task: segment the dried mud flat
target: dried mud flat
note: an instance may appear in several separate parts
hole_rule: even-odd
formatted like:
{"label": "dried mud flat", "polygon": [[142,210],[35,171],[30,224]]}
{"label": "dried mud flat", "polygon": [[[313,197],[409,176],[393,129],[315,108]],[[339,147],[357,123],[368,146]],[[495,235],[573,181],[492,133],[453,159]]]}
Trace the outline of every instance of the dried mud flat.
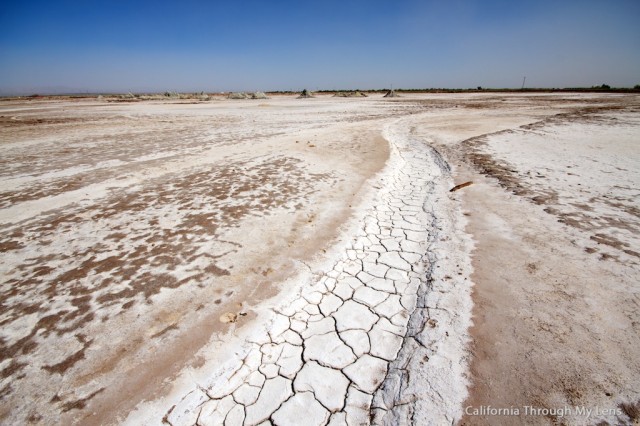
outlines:
{"label": "dried mud flat", "polygon": [[[296,424],[302,416],[311,424],[478,424],[631,422],[640,393],[638,316],[640,155],[640,101],[636,95],[415,95],[397,99],[279,98],[259,101],[157,102],[108,103],[91,100],[8,100],[0,102],[0,263],[2,306],[0,313],[0,418],[3,423],[256,424]],[[517,417],[465,416],[464,406],[506,407],[597,406],[614,411],[590,418],[541,416]],[[474,184],[451,194],[448,189],[465,180]]]}

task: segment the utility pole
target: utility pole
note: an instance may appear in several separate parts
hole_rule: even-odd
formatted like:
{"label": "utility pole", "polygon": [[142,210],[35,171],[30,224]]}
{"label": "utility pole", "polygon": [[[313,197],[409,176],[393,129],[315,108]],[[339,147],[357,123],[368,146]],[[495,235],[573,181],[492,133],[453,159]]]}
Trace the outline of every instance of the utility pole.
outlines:
{"label": "utility pole", "polygon": [[526,76],[524,76],[523,79],[521,90],[525,89],[524,88],[525,83],[526,79]]}

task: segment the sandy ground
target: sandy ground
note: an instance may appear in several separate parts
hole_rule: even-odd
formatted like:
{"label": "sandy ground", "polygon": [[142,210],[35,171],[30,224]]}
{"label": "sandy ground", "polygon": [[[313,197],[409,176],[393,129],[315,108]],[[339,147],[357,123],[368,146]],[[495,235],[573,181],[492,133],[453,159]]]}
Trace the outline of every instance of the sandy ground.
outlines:
{"label": "sandy ground", "polygon": [[[477,242],[473,279],[476,283],[473,363],[474,389],[466,406],[475,407],[489,406],[519,409],[520,416],[467,416],[462,424],[618,424],[637,423],[640,397],[639,272],[639,249],[640,120],[637,101],[628,105],[629,109],[592,108],[558,116],[529,125],[466,142],[467,156],[472,167],[461,172],[465,179],[477,181],[476,188],[465,193],[463,204],[470,214],[470,228]],[[506,191],[494,191],[497,182]]]}
{"label": "sandy ground", "polygon": [[[418,95],[396,99],[279,98],[271,100],[187,102],[5,101],[0,104],[0,227],[2,309],[0,313],[0,415],[3,423],[258,424],[294,424],[304,414],[311,424],[530,424],[628,422],[640,397],[638,314],[638,225],[640,101],[635,95],[464,95]],[[480,411],[487,406],[512,410],[509,415],[488,415]],[[474,184],[451,194],[449,188],[467,180]],[[576,412],[576,406],[600,411],[589,416]],[[224,313],[235,314],[236,323],[219,320]],[[524,416],[526,405],[541,411]]]}
{"label": "sandy ground", "polygon": [[303,105],[290,100],[276,103],[223,102],[200,104],[60,102],[3,102],[2,153],[2,296],[3,412],[7,418],[25,420],[77,418],[89,401],[102,402],[129,404],[131,396],[148,396],[183,363],[215,332],[229,328],[217,320],[222,313],[243,311],[242,307],[277,291],[277,283],[293,273],[304,259],[321,248],[335,236],[364,180],[384,165],[389,150],[376,129],[364,124],[372,117],[393,115],[393,110],[322,102]]}

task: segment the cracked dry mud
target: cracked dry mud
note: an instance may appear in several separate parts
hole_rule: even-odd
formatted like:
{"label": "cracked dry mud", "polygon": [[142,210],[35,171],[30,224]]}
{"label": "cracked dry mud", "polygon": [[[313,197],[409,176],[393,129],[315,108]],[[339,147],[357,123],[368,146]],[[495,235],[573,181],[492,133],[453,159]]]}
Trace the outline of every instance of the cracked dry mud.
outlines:
{"label": "cracked dry mud", "polygon": [[387,127],[385,135],[391,144],[391,173],[384,178],[378,200],[364,216],[358,234],[343,251],[342,258],[301,292],[298,298],[273,310],[272,320],[264,333],[253,336],[239,360],[226,366],[215,374],[211,386],[197,386],[166,413],[162,420],[173,425],[257,425],[261,424],[296,425],[303,419],[306,425],[358,425],[384,421],[387,411],[395,409],[394,397],[379,391],[406,338],[410,318],[417,308],[425,309],[425,275],[430,263],[426,255],[429,243],[435,237],[434,212],[429,209],[427,197],[437,185],[436,181],[448,177],[448,167],[437,154],[422,142],[394,134],[407,127],[397,123]]}
{"label": "cracked dry mud", "polygon": [[[637,400],[637,252],[637,164],[634,137],[638,129],[637,97],[503,94],[409,96],[399,100],[314,98],[310,100],[274,99],[264,103],[215,101],[199,104],[141,102],[115,105],[96,101],[7,101],[1,105],[0,272],[0,423],[67,424],[275,425],[454,424],[502,424],[494,418],[463,418],[463,403],[541,404],[610,404]],[[547,145],[551,138],[559,148],[580,154],[568,162]],[[475,283],[475,329],[471,343],[471,277]],[[585,109],[589,107],[589,123],[563,121]],[[450,194],[448,189],[465,180],[474,185]],[[566,360],[547,365],[551,352]],[[598,159],[597,171],[584,160]],[[592,113],[602,110],[603,119],[593,120]],[[562,274],[582,274],[580,281]]]}
{"label": "cracked dry mud", "polygon": [[[349,213],[348,199],[354,199],[364,181],[386,162],[386,147],[360,122],[395,115],[393,105],[383,109],[318,102],[301,109],[292,101],[275,102],[273,110],[248,102],[233,104],[218,101],[200,105],[145,103],[137,105],[111,105],[104,102],[64,100],[27,101],[3,100],[0,133],[1,164],[0,211],[0,295],[0,421],[69,423],[81,421],[108,422],[114,407],[125,412],[141,399],[152,397],[166,379],[187,365],[199,363],[190,356],[225,326],[216,320],[221,314],[274,295],[279,282],[295,271],[295,265],[335,237],[335,230]],[[327,123],[340,122],[340,133]],[[122,398],[125,393],[140,399]]]}

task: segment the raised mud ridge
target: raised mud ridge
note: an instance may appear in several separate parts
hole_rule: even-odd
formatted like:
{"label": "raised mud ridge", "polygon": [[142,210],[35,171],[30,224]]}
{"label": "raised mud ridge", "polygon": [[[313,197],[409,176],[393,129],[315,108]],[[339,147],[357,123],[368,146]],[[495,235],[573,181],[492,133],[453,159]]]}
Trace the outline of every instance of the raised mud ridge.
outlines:
{"label": "raised mud ridge", "polygon": [[[437,245],[453,222],[436,207],[438,198],[445,197],[450,183],[449,168],[436,151],[410,137],[406,120],[400,120],[387,126],[384,134],[391,146],[391,155],[376,202],[364,214],[363,225],[331,269],[319,273],[312,284],[302,289],[296,299],[274,310],[272,321],[262,334],[254,334],[237,359],[224,365],[204,384],[200,384],[164,413],[163,422],[172,425],[342,425],[427,423],[440,424],[452,422],[465,395],[463,357],[446,349],[447,344],[458,347],[465,337],[468,314],[461,317],[440,305],[454,287],[434,284],[434,264],[448,256]],[[423,419],[412,419],[418,405],[436,403],[430,411],[420,408]],[[445,361],[434,364],[431,378],[430,359]]]}

